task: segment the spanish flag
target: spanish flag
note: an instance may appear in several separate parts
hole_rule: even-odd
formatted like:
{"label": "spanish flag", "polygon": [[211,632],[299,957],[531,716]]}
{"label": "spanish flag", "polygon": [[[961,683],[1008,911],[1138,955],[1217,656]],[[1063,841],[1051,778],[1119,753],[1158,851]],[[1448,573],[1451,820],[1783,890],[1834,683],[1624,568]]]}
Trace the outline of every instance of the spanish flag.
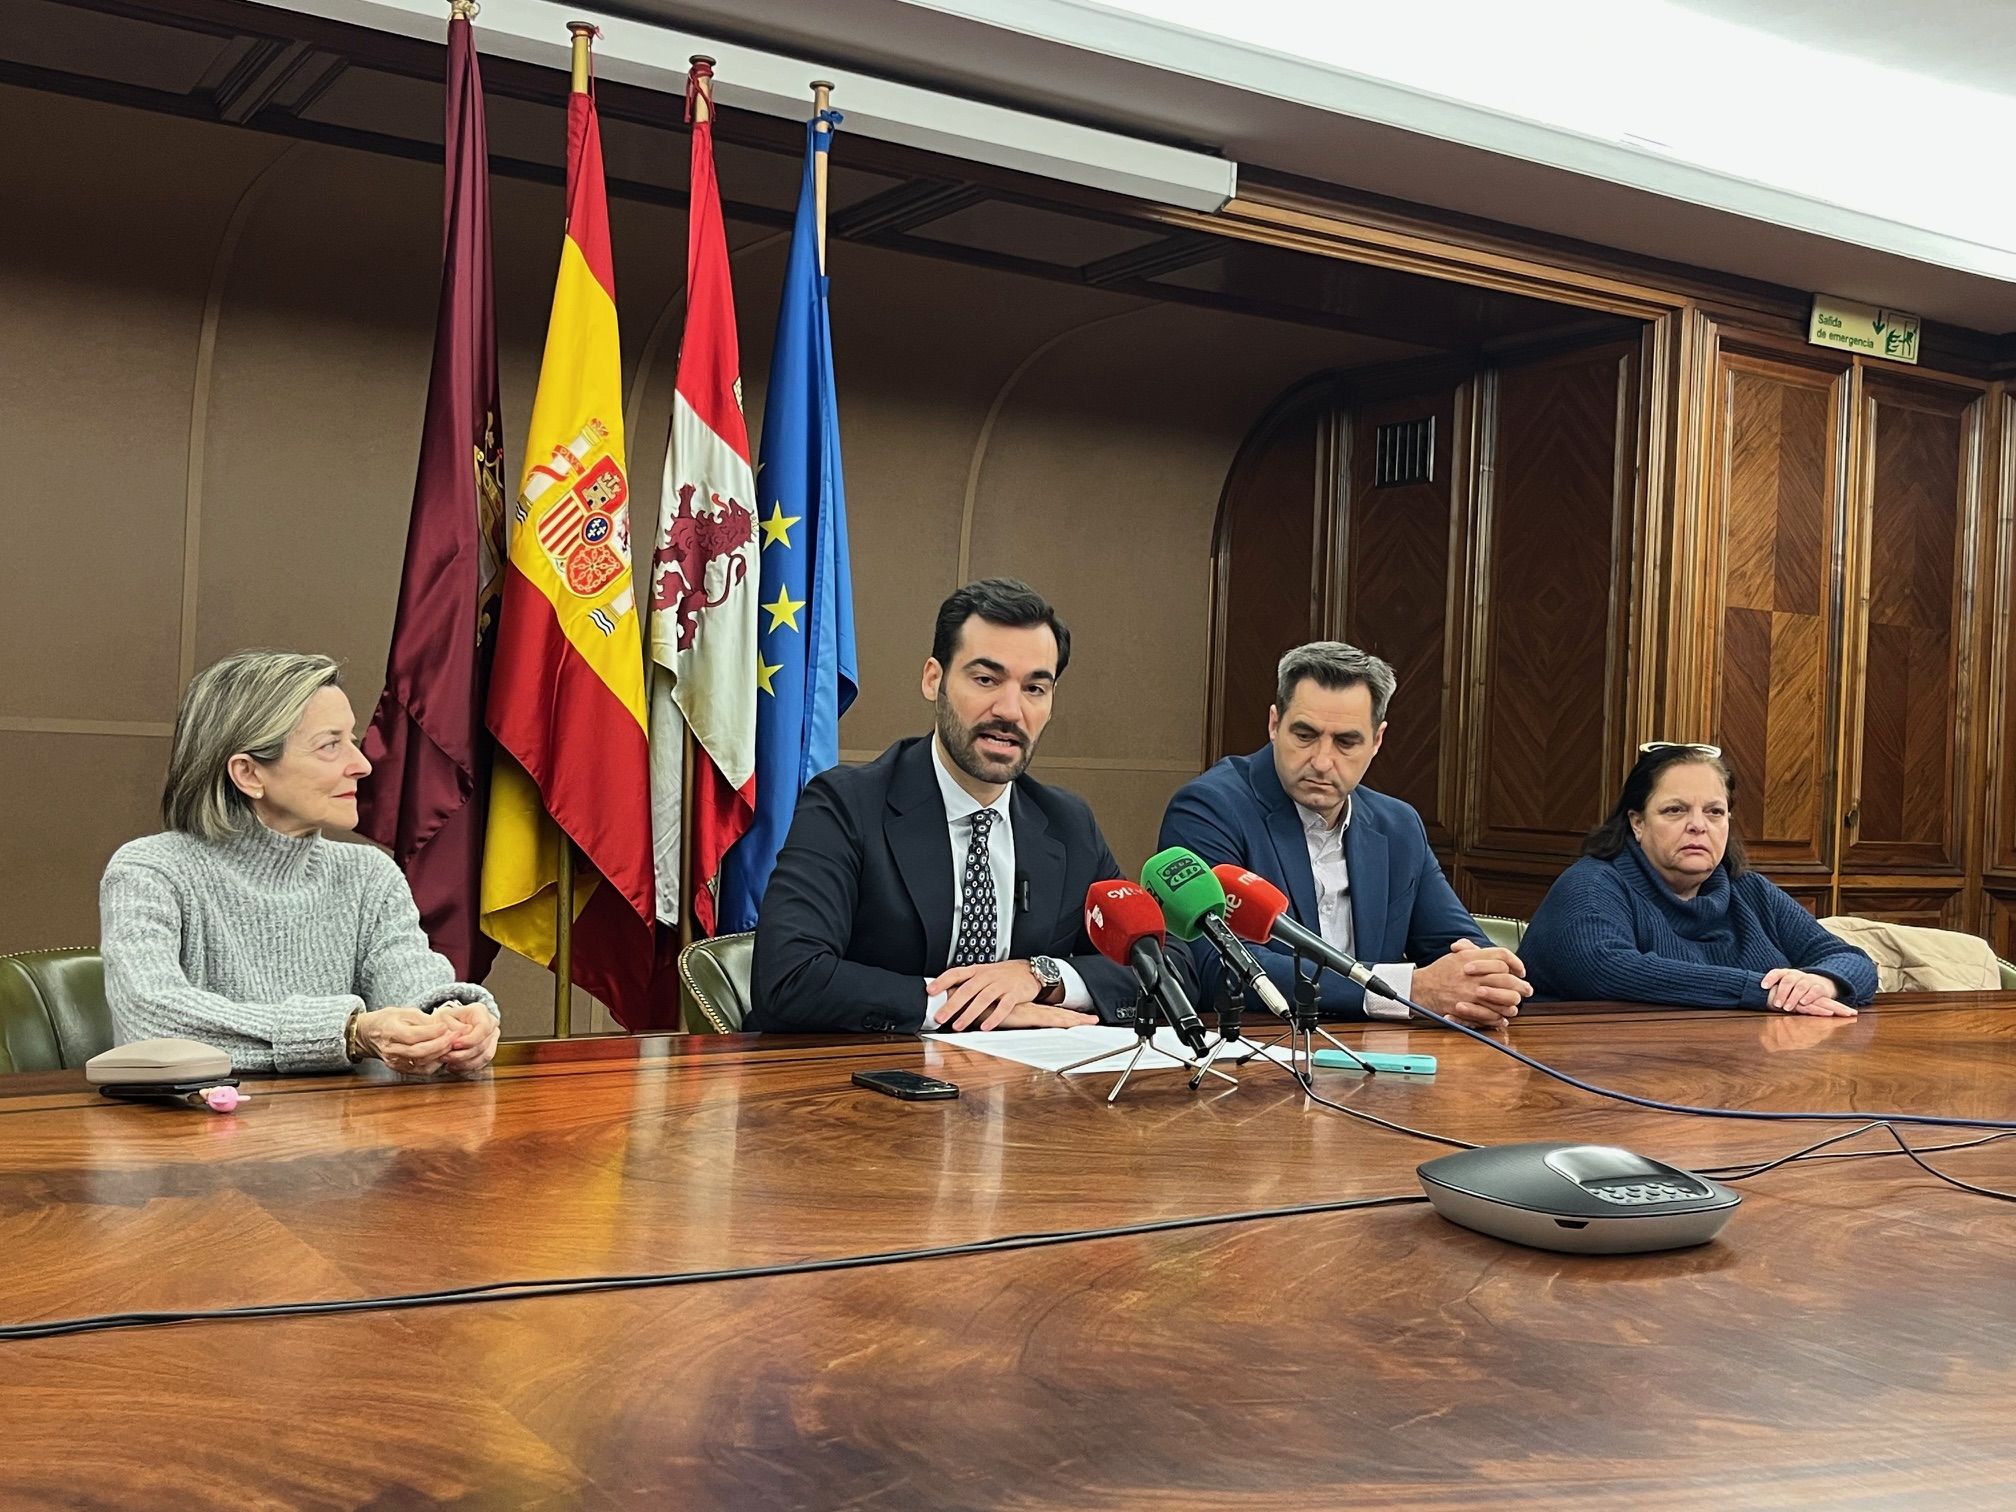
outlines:
{"label": "spanish flag", "polygon": [[514,951],[550,967],[556,954],[556,888],[563,843],[576,850],[573,981],[603,1000],[626,1027],[645,1013],[653,960],[654,878],[642,641],[633,588],[617,315],[602,156],[583,31],[576,33],[574,82],[568,114],[567,223],[519,492],[510,523],[502,616],[486,720],[500,748],[494,770],[481,888],[483,930]]}

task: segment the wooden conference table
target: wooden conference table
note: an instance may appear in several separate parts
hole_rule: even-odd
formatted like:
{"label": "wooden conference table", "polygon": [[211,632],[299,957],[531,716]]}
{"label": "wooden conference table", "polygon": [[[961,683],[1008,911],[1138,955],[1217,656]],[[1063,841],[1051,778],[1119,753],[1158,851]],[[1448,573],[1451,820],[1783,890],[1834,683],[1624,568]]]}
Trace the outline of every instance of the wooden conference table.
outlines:
{"label": "wooden conference table", "polygon": [[[0,1344],[0,1505],[36,1507],[877,1508],[1947,1508],[2016,1506],[2016,1256],[2010,1208],[1942,1186],[1900,1158],[1799,1163],[1758,1178],[1716,1244],[1658,1256],[1577,1258],[1521,1249],[1461,1230],[1418,1205],[1257,1219],[982,1255],[664,1288],[297,1319],[215,1322]],[[1105,1077],[1064,1079],[970,1052],[903,1040],[727,1037],[508,1046],[493,1079],[401,1085],[382,1073],[265,1084],[237,1116],[107,1103],[67,1075],[0,1082],[0,1321],[370,1295],[504,1280],[741,1266],[1418,1191],[1412,1169],[1437,1149],[1306,1104],[1284,1073],[1256,1066],[1235,1089],[1191,1095],[1177,1075],[1138,1076],[1111,1106]],[[2016,994],[1894,998],[1854,1022],[1598,1006],[1529,1013],[1513,1032],[1524,1050],[1605,1085],[1707,1104],[2016,1115]],[[1434,1080],[1323,1073],[1331,1097],[1385,1117],[1481,1143],[1555,1137],[1619,1142],[1698,1170],[1783,1154],[1834,1129],[1663,1116],[1589,1098],[1446,1031],[1355,1027],[1348,1042],[1439,1054]],[[960,1083],[960,1101],[909,1105],[851,1087],[853,1070],[920,1067]],[[1933,1157],[1964,1178],[2016,1187],[2015,1141]]]}

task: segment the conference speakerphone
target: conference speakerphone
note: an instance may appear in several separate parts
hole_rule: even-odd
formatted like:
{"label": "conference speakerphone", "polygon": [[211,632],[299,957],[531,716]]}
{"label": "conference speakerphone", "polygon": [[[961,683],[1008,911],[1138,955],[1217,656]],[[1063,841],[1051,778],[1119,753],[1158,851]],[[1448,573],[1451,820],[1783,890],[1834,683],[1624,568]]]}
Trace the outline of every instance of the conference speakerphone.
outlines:
{"label": "conference speakerphone", "polygon": [[1432,1204],[1445,1219],[1479,1232],[1535,1248],[1578,1253],[1632,1253],[1688,1247],[1708,1242],[1717,1235],[1742,1199],[1738,1193],[1712,1180],[1617,1147],[1556,1142],[1534,1142],[1465,1151],[1423,1163],[1416,1171]]}

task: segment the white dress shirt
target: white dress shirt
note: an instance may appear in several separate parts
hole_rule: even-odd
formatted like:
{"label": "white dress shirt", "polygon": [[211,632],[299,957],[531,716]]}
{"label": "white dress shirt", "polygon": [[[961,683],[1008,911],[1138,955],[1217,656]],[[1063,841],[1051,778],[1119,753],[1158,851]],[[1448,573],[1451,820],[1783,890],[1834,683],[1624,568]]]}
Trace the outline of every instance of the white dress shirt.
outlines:
{"label": "white dress shirt", "polygon": [[[985,806],[995,815],[987,841],[996,902],[996,934],[995,961],[1008,959],[1014,915],[1020,905],[1015,882],[1015,851],[1011,813],[1012,785],[1004,788],[991,804],[982,805],[955,780],[948,768],[935,733],[930,743],[934,770],[940,790],[951,840],[952,940],[958,940],[964,920],[964,878],[973,829],[972,816]],[[1065,996],[1059,1006],[1088,1010],[1093,1000],[1079,973],[1068,961],[1060,961]],[[932,1031],[948,994],[939,992],[928,999],[924,1019],[924,1032]]]}
{"label": "white dress shirt", "polygon": [[[1357,957],[1345,843],[1353,812],[1352,796],[1348,795],[1338,822],[1331,825],[1320,812],[1296,803],[1303,828],[1317,896],[1318,932],[1326,942],[1350,955]],[[1403,996],[1411,995],[1412,963],[1384,963],[1372,969]],[[1370,1017],[1406,1019],[1409,1011],[1403,1006],[1368,992],[1364,1009]]]}

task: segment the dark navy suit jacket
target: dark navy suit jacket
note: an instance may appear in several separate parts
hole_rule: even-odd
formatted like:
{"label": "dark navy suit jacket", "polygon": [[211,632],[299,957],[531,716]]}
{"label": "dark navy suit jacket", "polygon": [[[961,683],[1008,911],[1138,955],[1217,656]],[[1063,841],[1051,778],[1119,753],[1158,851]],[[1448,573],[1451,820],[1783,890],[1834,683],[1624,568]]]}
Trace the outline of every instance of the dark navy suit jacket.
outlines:
{"label": "dark navy suit jacket", "polygon": [[[1354,954],[1367,965],[1407,962],[1424,965],[1445,955],[1458,937],[1486,946],[1490,942],[1455,895],[1428,844],[1424,824],[1410,804],[1362,787],[1355,789],[1345,848],[1354,930]],[[1227,757],[1181,788],[1170,801],[1161,826],[1160,847],[1187,846],[1209,865],[1233,862],[1270,880],[1289,897],[1292,917],[1312,931],[1321,933],[1315,886],[1300,810],[1279,783],[1270,744],[1249,755]],[[1325,970],[1318,983],[1324,1015],[1363,1015],[1364,991],[1341,974]],[[1253,950],[1283,995],[1293,998],[1293,953],[1282,947],[1255,945]],[[1215,993],[1220,964],[1212,947],[1200,937],[1191,947],[1204,992]]]}
{"label": "dark navy suit jacket", "polygon": [[[870,764],[821,773],[804,789],[761,904],[754,945],[749,1030],[849,1030],[917,1032],[928,1004],[923,982],[946,969],[952,948],[952,853],[950,832],[927,736],[901,740]],[[1071,961],[1090,993],[1101,1021],[1132,1022],[1138,990],[1133,971],[1096,955],[1084,928],[1084,901],[1090,884],[1123,875],[1083,798],[1024,776],[1015,781],[1010,802],[1019,898],[1001,902],[1013,909],[1009,956],[1017,960],[1041,954]]]}

